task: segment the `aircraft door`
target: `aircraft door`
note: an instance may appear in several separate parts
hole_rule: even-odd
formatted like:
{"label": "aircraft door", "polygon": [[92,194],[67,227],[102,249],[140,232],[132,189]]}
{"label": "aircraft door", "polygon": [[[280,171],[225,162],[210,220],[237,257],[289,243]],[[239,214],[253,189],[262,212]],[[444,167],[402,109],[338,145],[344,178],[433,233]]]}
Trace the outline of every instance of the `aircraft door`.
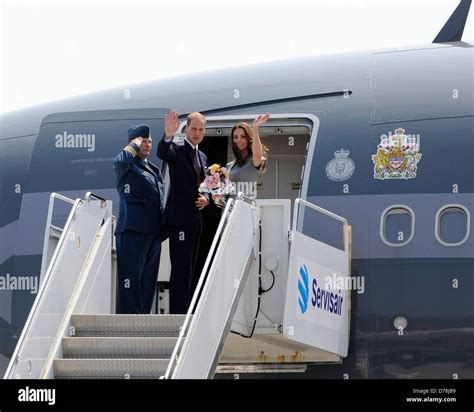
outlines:
{"label": "aircraft door", "polygon": [[31,154],[36,136],[30,135],[0,140],[0,275],[7,286],[0,289],[0,375],[4,372],[29,312],[30,307],[34,300],[38,289],[39,270],[40,258],[32,255],[25,245],[29,235],[28,230],[21,230],[20,220],[25,218],[20,211],[22,204]]}
{"label": "aircraft door", "polygon": [[[58,192],[72,198],[83,197],[86,192],[91,191],[113,201],[113,215],[118,216],[118,196],[116,188],[115,175],[112,163],[113,159],[128,144],[127,130],[130,126],[140,124],[149,124],[154,142],[150,161],[159,164],[156,154],[156,146],[164,131],[164,116],[169,109],[135,109],[131,110],[109,110],[56,113],[49,115],[42,120],[37,137],[31,150],[27,152],[24,147],[19,149],[28,153],[29,168],[22,187],[21,215],[17,228],[17,233],[24,234],[21,242],[16,243],[17,254],[30,256],[35,259],[35,265],[28,268],[28,275],[39,277],[43,247],[45,225],[51,192]],[[70,205],[61,202],[55,207],[52,224],[62,228],[70,212]],[[32,302],[24,302],[16,312],[29,312]],[[13,154],[13,160],[21,159]]]}
{"label": "aircraft door", "polygon": [[167,109],[97,111],[52,114],[43,119],[33,153],[27,183],[27,195],[32,198],[33,193],[41,194],[41,207],[46,211],[49,193],[53,192],[66,192],[69,197],[83,196],[84,192],[91,190],[114,201],[113,213],[117,216],[118,208],[115,175],[112,163],[113,159],[127,143],[127,130],[131,125],[146,124],[150,126],[153,143],[153,147],[149,160],[160,166],[161,162],[156,156],[156,147],[163,134],[164,128],[164,119]]}
{"label": "aircraft door", "polygon": [[5,142],[1,140],[0,141],[0,205],[2,205],[3,191],[3,170],[5,162]]}

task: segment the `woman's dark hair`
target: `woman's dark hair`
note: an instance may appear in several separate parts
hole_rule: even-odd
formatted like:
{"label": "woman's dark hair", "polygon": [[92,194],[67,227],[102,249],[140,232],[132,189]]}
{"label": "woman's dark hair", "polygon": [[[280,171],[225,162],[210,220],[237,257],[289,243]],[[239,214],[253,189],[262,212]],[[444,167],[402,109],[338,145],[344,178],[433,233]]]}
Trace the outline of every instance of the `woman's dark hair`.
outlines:
{"label": "woman's dark hair", "polygon": [[[238,148],[235,144],[233,140],[234,131],[239,128],[243,130],[246,137],[248,141],[248,156],[253,155],[252,151],[252,147],[253,137],[252,128],[245,122],[241,122],[233,126],[230,134],[232,141],[232,150],[236,160],[236,162],[240,167],[246,160],[242,158],[242,154]],[[262,143],[262,155],[263,159],[267,159],[267,154],[269,150],[267,146]]]}

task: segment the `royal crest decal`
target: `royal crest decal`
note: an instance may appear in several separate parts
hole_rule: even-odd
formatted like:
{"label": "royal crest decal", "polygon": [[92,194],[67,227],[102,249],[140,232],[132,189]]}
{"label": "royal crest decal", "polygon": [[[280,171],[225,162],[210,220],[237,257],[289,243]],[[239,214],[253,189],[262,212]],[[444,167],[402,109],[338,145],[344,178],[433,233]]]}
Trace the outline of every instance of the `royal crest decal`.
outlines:
{"label": "royal crest decal", "polygon": [[328,162],[326,169],[326,174],[329,180],[338,182],[347,180],[351,177],[355,169],[355,165],[353,160],[349,158],[350,151],[342,149],[333,153],[335,158]]}
{"label": "royal crest decal", "polygon": [[395,135],[388,136],[382,135],[380,143],[377,147],[377,154],[371,156],[374,164],[374,178],[382,180],[389,179],[411,179],[416,177],[417,173],[417,165],[421,158],[419,138],[404,134],[405,130],[401,128],[395,129]]}

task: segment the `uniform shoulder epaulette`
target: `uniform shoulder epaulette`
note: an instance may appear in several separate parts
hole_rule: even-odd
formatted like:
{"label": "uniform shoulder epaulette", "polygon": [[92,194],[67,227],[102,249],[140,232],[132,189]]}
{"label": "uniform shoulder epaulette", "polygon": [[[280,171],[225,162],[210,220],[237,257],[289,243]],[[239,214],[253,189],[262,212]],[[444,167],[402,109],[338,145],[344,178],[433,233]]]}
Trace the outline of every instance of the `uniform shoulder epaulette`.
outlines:
{"label": "uniform shoulder epaulette", "polygon": [[137,156],[137,152],[133,146],[132,145],[128,145],[123,149],[126,151],[130,153],[133,157]]}

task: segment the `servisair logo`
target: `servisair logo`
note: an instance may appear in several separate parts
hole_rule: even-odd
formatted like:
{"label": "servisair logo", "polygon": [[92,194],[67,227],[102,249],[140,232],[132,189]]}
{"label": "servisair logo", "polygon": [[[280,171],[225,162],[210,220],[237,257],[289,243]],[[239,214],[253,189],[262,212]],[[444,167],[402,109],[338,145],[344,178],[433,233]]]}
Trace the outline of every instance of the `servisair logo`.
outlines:
{"label": "servisair logo", "polygon": [[[337,293],[331,290],[319,287],[316,277],[312,277],[311,286],[311,306],[316,310],[321,310],[336,315],[341,316],[344,299],[340,289],[339,289]],[[301,312],[303,314],[307,311],[308,307],[310,291],[309,289],[310,279],[309,273],[306,265],[303,264],[300,268],[300,275],[298,279],[298,301]]]}
{"label": "servisair logo", "polygon": [[308,306],[309,294],[309,280],[308,271],[306,265],[302,265],[300,268],[300,276],[298,280],[298,288],[299,294],[298,301],[300,309],[303,314],[306,312]]}

